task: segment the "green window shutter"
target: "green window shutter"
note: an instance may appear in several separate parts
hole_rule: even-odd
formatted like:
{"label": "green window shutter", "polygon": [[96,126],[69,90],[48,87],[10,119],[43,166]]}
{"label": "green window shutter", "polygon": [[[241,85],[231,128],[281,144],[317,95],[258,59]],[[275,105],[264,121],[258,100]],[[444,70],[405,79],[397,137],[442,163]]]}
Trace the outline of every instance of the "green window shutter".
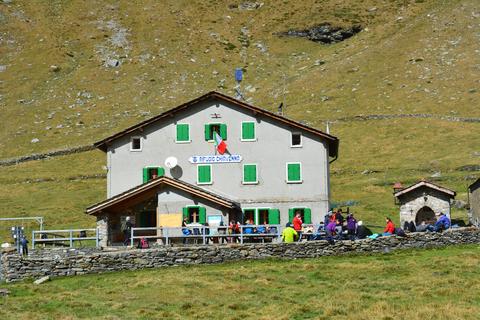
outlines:
{"label": "green window shutter", "polygon": [[293,221],[295,209],[294,208],[290,208],[289,211],[289,222],[292,223]]}
{"label": "green window shutter", "polygon": [[294,182],[301,181],[301,165],[297,163],[289,163],[287,169],[287,181],[290,182]]}
{"label": "green window shutter", "polygon": [[223,140],[227,140],[227,125],[225,124],[220,124],[220,135]]}
{"label": "green window shutter", "polygon": [[313,223],[311,221],[311,209],[309,208],[304,208],[304,219],[303,223],[309,224]]}
{"label": "green window shutter", "polygon": [[146,183],[148,180],[148,168],[143,168],[143,183]]}
{"label": "green window shutter", "polygon": [[198,169],[198,183],[210,183],[212,182],[211,175],[211,167],[208,165],[199,165],[197,171]]}
{"label": "green window shutter", "polygon": [[209,124],[205,124],[204,128],[205,138],[206,141],[212,140],[212,136],[210,130],[210,126]]}
{"label": "green window shutter", "polygon": [[268,224],[280,224],[280,214],[279,209],[269,209],[268,218]]}
{"label": "green window shutter", "polygon": [[250,140],[255,139],[255,124],[252,122],[243,122],[242,125],[242,139],[245,140]]}
{"label": "green window shutter", "polygon": [[161,177],[165,175],[165,169],[162,167],[157,167],[158,177]]}
{"label": "green window shutter", "polygon": [[189,208],[186,207],[182,208],[182,213],[183,219],[187,218],[187,223],[190,223],[189,218],[188,209]]}
{"label": "green window shutter", "polygon": [[206,223],[206,208],[204,207],[199,207],[199,223],[204,224]]}
{"label": "green window shutter", "polygon": [[177,124],[176,127],[176,132],[177,136],[176,137],[176,141],[181,142],[189,141],[189,125],[187,124]]}
{"label": "green window shutter", "polygon": [[257,166],[254,164],[245,164],[243,167],[244,172],[243,173],[243,182],[246,183],[253,183],[257,182]]}

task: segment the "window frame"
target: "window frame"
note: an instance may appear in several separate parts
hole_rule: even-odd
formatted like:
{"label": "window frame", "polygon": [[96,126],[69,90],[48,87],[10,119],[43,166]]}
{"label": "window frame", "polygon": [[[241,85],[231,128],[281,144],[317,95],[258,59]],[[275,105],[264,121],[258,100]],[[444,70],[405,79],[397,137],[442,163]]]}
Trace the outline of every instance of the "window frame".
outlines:
{"label": "window frame", "polygon": [[[290,147],[293,148],[302,148],[303,146],[303,136],[301,132],[291,132]],[[300,135],[300,144],[296,145],[293,145],[293,135],[298,135],[296,134]]]}
{"label": "window frame", "polygon": [[[141,152],[143,149],[143,140],[141,136],[131,136],[130,139],[130,152]],[[133,140],[135,139],[139,139],[140,144],[140,148],[138,149],[133,149]]]}
{"label": "window frame", "polygon": [[[269,207],[258,207],[257,206],[255,215],[256,221],[256,225],[257,225],[261,226],[262,224],[260,222],[260,210],[266,210],[267,212],[267,221],[269,217],[269,210],[273,208]],[[269,225],[271,223],[268,221],[267,225]]]}
{"label": "window frame", "polygon": [[[250,142],[257,141],[256,130],[255,121],[242,121],[241,124],[241,131],[240,140],[243,142]],[[253,123],[254,129],[254,138],[248,139],[244,139],[243,136],[243,124],[245,123]]]}
{"label": "window frame", "polygon": [[254,222],[253,220],[253,225],[256,225],[257,219],[258,219],[257,214],[258,212],[256,207],[245,207],[247,208],[242,208],[242,217],[244,220],[242,223],[243,224],[245,224],[245,215],[245,210],[253,211],[253,216]]}
{"label": "window frame", "polygon": [[[176,123],[175,126],[175,143],[180,144],[184,144],[193,142],[192,141],[191,136],[191,132],[190,127],[191,129],[191,124],[189,123],[184,122],[180,123]],[[188,127],[188,140],[183,141],[179,141],[178,138],[177,132],[178,128],[176,127],[179,125],[187,125]]]}
{"label": "window frame", "polygon": [[[300,162],[287,162],[286,165],[286,183],[291,184],[299,184],[303,183],[303,176],[302,163]],[[288,179],[288,169],[290,164],[299,164],[300,166],[300,179],[298,180],[294,180],[292,181]]]}
{"label": "window frame", "polygon": [[[197,185],[212,185],[213,183],[213,177],[212,164],[198,164],[197,167]],[[208,166],[209,168],[210,166],[210,181],[208,182],[200,182],[199,179],[199,169],[201,166],[204,167]]]}
{"label": "window frame", "polygon": [[[209,130],[211,130],[211,126],[214,125],[218,125],[219,127],[219,131],[218,133],[222,140],[227,141],[228,133],[227,135],[228,129],[228,127],[226,123],[222,122],[208,122],[204,124],[209,126]],[[210,140],[204,140],[210,143],[213,142],[215,142],[215,138],[212,131]],[[225,136],[226,137],[222,136],[222,125],[225,126],[226,133],[225,131]]]}
{"label": "window frame", "polygon": [[[242,184],[245,185],[255,185],[259,183],[258,178],[258,164],[256,163],[244,163],[246,164],[242,164]],[[245,166],[248,165],[255,165],[255,171],[256,175],[255,179],[256,178],[254,182],[246,181],[245,180]]]}
{"label": "window frame", "polygon": [[[147,165],[149,166],[144,166],[143,169],[147,169],[147,174],[149,169],[157,169],[157,178],[163,176],[165,176],[166,172],[165,168],[163,166],[157,165],[158,166],[152,165]],[[159,173],[159,169],[163,169],[164,172],[163,175],[160,175]],[[144,183],[152,181],[154,179],[149,179],[146,181],[142,183]]]}

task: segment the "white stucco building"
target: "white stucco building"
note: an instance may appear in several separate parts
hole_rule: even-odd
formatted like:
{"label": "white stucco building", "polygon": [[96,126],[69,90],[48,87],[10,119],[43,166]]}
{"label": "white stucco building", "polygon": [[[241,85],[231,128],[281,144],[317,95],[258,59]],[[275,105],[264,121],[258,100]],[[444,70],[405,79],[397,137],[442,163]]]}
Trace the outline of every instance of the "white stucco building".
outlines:
{"label": "white stucco building", "polygon": [[[95,145],[106,154],[108,170],[107,181],[107,199],[88,208],[85,213],[97,216],[98,224],[109,243],[115,243],[120,237],[119,226],[124,217],[133,215],[137,226],[162,226],[180,223],[182,216],[193,222],[203,223],[220,219],[225,225],[231,219],[243,222],[248,218],[256,223],[284,223],[291,219],[295,210],[301,210],[305,223],[319,223],[329,208],[330,189],[329,164],[337,158],[339,142],[337,138],[316,129],[216,92],[211,92],[99,141]],[[227,153],[223,155],[215,154],[215,131],[227,145]],[[178,163],[174,168],[167,168],[164,163],[168,157],[175,157]]]}

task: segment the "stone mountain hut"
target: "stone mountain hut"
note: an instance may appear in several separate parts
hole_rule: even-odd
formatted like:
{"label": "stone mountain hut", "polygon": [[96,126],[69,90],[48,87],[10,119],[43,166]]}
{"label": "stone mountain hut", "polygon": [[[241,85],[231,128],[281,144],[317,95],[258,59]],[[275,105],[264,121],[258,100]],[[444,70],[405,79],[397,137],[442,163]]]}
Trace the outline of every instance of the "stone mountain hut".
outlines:
{"label": "stone mountain hut", "polygon": [[476,226],[480,226],[480,178],[468,187],[469,207],[470,207],[469,212],[469,219],[472,224]]}
{"label": "stone mountain hut", "polygon": [[417,225],[423,221],[430,222],[436,222],[436,216],[442,212],[450,218],[451,202],[454,199],[456,192],[429,182],[423,180],[403,189],[399,183],[395,184],[394,189],[394,196],[396,200],[396,203],[400,205],[400,222],[402,227],[406,221],[407,222],[413,221]]}

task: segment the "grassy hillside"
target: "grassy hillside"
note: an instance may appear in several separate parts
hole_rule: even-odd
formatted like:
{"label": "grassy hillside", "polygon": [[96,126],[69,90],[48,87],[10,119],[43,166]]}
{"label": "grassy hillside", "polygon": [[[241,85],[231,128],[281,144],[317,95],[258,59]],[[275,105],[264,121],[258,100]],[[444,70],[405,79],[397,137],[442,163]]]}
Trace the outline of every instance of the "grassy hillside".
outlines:
{"label": "grassy hillside", "polygon": [[329,257],[283,261],[274,260],[242,262],[230,264],[168,268],[153,270],[132,271],[101,275],[79,276],[54,280],[35,287],[27,283],[4,286],[12,292],[8,298],[0,298],[0,318],[5,319],[124,319],[188,319],[351,319],[354,314],[356,319],[478,319],[480,304],[478,293],[480,289],[480,249],[476,246],[464,246],[435,250],[413,250],[384,255],[345,257]]}
{"label": "grassy hillside", "polygon": [[[323,129],[327,120],[332,121],[330,132],[340,138],[340,157],[332,166],[333,201],[357,200],[356,212],[365,220],[381,224],[383,215],[397,213],[391,194],[391,183],[398,180],[408,183],[440,171],[439,183],[459,191],[458,198],[466,200],[465,188],[479,173],[459,171],[459,167],[480,162],[480,122],[453,122],[435,118],[443,116],[480,118],[479,51],[480,14],[476,0],[440,1],[436,0],[294,1],[264,1],[262,6],[254,10],[242,10],[235,1],[14,1],[0,4],[0,109],[2,116],[0,131],[0,159],[90,143],[211,90],[233,94],[233,68],[242,66],[245,70],[244,93],[253,104],[273,111],[285,99],[287,116]],[[43,215],[51,227],[80,226],[94,222],[82,213],[85,206],[105,198],[105,180],[98,176],[104,174],[105,157],[100,151],[84,153],[0,168],[0,216]],[[363,31],[348,40],[332,45],[322,45],[305,39],[280,37],[276,33],[294,28],[302,29],[324,22],[342,26],[362,25]],[[434,118],[414,118],[361,121],[334,121],[345,117],[374,114],[412,114],[432,114]],[[457,211],[458,216],[464,216],[466,211]]]}

